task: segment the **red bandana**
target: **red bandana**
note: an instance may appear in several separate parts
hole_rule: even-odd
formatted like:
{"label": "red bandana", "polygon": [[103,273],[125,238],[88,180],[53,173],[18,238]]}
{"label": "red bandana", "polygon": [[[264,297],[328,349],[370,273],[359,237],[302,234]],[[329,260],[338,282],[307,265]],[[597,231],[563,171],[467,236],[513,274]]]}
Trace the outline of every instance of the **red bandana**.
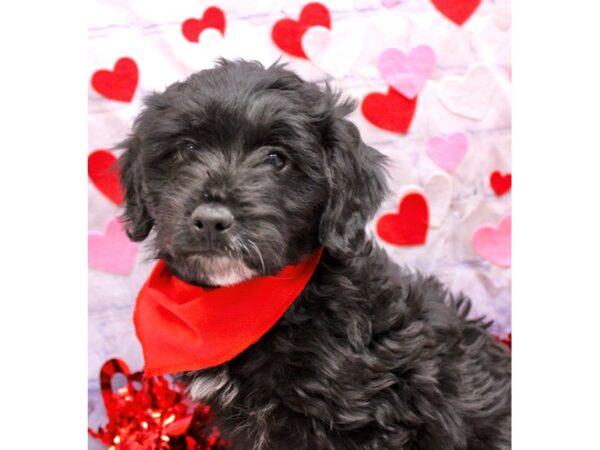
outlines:
{"label": "red bandana", "polygon": [[278,275],[254,278],[231,286],[208,289],[188,284],[172,275],[163,261],[159,261],[138,295],[134,315],[136,334],[142,346],[145,363],[144,372],[148,376],[201,369],[222,364],[238,355],[261,338],[278,320],[303,290],[311,277],[321,257],[321,248],[306,260],[296,265],[286,267]]}

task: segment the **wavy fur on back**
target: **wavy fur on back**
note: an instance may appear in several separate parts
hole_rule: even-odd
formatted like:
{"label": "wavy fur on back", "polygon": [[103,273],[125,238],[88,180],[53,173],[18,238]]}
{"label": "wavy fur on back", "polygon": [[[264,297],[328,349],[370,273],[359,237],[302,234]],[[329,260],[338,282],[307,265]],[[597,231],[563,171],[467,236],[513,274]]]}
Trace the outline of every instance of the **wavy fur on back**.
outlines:
{"label": "wavy fur on back", "polygon": [[222,366],[184,376],[197,398],[210,402],[216,409],[222,429],[232,438],[236,449],[326,449],[497,450],[510,448],[510,360],[506,348],[492,340],[480,321],[465,319],[470,304],[463,298],[453,300],[435,279],[404,273],[377,247],[368,243],[359,255],[345,262],[326,254],[313,279],[301,296],[278,324],[254,346],[232,361]]}

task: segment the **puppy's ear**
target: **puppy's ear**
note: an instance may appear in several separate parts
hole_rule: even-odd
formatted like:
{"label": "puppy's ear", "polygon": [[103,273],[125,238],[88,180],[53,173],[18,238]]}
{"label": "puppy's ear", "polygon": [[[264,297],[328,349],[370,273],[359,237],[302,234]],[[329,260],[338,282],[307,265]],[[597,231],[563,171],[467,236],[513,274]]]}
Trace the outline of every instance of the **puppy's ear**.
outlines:
{"label": "puppy's ear", "polygon": [[338,101],[338,97],[333,95],[332,115],[324,132],[324,146],[326,150],[326,168],[330,187],[329,196],[320,221],[320,240],[324,246],[335,254],[348,254],[359,249],[365,238],[364,229],[368,220],[372,218],[387,192],[386,176],[383,168],[386,157],[373,148],[364,143],[356,126],[343,117],[355,108],[354,102],[344,102],[340,105],[335,105]]}
{"label": "puppy's ear", "polygon": [[142,177],[143,175],[140,160],[141,153],[139,140],[136,136],[131,136],[116,147],[125,150],[119,158],[119,162],[121,183],[125,191],[125,210],[123,216],[126,222],[126,231],[129,238],[134,241],[143,241],[148,235],[153,225],[153,221],[146,207],[142,190]]}

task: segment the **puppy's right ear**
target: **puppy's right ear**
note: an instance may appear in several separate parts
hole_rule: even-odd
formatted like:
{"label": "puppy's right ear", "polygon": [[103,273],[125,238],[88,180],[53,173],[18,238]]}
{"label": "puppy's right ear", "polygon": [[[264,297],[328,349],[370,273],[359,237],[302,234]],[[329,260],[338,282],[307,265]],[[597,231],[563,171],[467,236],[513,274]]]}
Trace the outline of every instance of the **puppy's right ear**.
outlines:
{"label": "puppy's right ear", "polygon": [[143,178],[143,173],[140,159],[141,155],[140,142],[136,136],[131,136],[116,147],[125,150],[123,154],[119,157],[119,162],[121,183],[125,191],[125,210],[123,216],[126,222],[126,231],[129,238],[133,241],[141,241],[145,239],[150,232],[153,225],[153,221],[146,207],[142,188]]}

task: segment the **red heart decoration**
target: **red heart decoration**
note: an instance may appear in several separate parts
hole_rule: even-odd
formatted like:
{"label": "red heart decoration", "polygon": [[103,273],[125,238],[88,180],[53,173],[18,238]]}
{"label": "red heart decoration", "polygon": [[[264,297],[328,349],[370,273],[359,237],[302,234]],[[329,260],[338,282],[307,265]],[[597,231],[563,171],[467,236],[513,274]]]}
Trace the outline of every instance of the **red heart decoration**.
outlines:
{"label": "red heart decoration", "polygon": [[473,14],[481,2],[481,0],[431,0],[433,4],[442,14],[455,23],[460,26]]}
{"label": "red heart decoration", "polygon": [[498,171],[494,171],[490,177],[490,184],[497,196],[501,196],[510,190],[512,182],[512,177],[510,173],[504,175]]}
{"label": "red heart decoration", "polygon": [[390,243],[401,246],[421,245],[426,242],[426,237],[429,225],[429,214],[427,202],[423,195],[419,193],[412,193],[407,195],[401,200],[398,213],[387,214],[380,217],[376,225],[377,232],[381,239]]}
{"label": "red heart decoration", "polygon": [[369,93],[363,100],[361,106],[361,110],[366,119],[376,126],[386,130],[395,132],[406,133],[411,123],[416,109],[417,101],[417,97],[411,99],[404,96],[397,91],[390,87],[387,94],[377,93]]}
{"label": "red heart decoration", "polygon": [[116,204],[119,205],[123,202],[124,196],[123,190],[120,182],[117,163],[117,159],[114,154],[106,150],[96,150],[88,155],[88,173],[89,177],[98,190],[104,194],[108,198]]}
{"label": "red heart decoration", "polygon": [[331,19],[329,10],[323,4],[317,3],[308,3],[302,10],[298,21],[286,18],[276,22],[272,29],[272,39],[277,46],[282,50],[287,53],[301,58],[308,59],[302,47],[302,37],[308,28],[315,26],[322,26],[331,29]]}
{"label": "red heart decoration", "polygon": [[213,28],[221,32],[223,36],[225,33],[226,21],[224,12],[219,8],[214,6],[206,9],[201,19],[190,18],[184,21],[182,24],[181,30],[186,40],[193,43],[198,43],[202,32],[203,31],[208,28]]}
{"label": "red heart decoration", "polygon": [[139,73],[137,64],[134,60],[128,57],[123,57],[116,62],[112,71],[108,70],[98,70],[93,74],[91,82],[94,89],[103,96],[109,99],[125,102],[130,102],[134,95],[138,82]]}

